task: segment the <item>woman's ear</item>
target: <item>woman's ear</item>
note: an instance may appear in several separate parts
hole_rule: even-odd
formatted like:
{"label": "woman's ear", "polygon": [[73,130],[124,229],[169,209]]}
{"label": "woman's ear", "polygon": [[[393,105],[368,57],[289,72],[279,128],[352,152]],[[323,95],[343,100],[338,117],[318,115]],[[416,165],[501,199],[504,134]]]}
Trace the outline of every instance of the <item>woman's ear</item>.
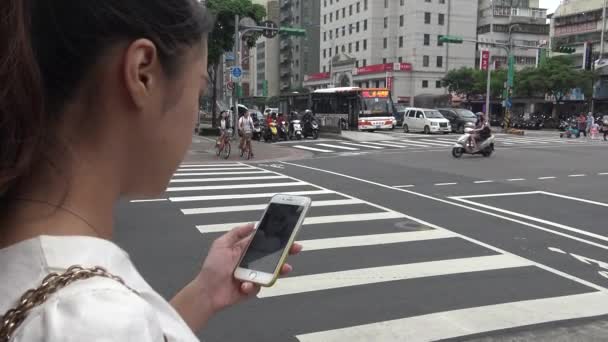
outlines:
{"label": "woman's ear", "polygon": [[139,109],[143,109],[153,93],[153,88],[159,84],[159,79],[162,73],[162,66],[159,60],[156,47],[153,42],[147,39],[138,39],[130,44],[124,56],[123,71],[125,85],[134,106]]}

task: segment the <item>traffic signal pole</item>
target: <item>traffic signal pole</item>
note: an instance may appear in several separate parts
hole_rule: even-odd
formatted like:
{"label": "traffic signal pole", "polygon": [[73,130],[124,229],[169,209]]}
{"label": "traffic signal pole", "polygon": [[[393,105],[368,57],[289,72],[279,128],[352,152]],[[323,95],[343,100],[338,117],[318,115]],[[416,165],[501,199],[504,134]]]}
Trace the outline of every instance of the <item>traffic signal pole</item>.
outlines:
{"label": "traffic signal pole", "polygon": [[[235,61],[234,68],[240,68],[241,64],[240,49],[241,34],[239,25],[240,21],[240,16],[235,14],[235,32],[234,49]],[[233,90],[233,108],[234,108],[232,116],[233,116],[233,136],[236,136],[237,131],[236,127],[238,124],[238,89],[240,86],[240,81],[234,82],[235,86]]]}

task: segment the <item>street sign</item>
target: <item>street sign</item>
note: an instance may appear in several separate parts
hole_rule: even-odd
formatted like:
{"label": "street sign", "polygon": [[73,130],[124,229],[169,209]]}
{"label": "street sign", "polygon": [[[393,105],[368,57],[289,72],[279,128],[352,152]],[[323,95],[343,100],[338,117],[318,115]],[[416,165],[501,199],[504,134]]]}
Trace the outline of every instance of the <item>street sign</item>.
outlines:
{"label": "street sign", "polygon": [[481,59],[480,57],[481,70],[486,71],[488,70],[489,66],[490,58],[490,54],[489,50],[481,50]]}
{"label": "street sign", "polygon": [[270,39],[270,38],[274,38],[278,33],[278,25],[273,21],[268,20],[263,22],[261,26],[266,27],[267,29],[263,31],[263,36]]}
{"label": "street sign", "polygon": [[241,68],[239,67],[233,67],[231,71],[231,74],[234,79],[240,79],[243,73]]}
{"label": "street sign", "polygon": [[287,27],[282,27],[278,30],[281,35],[302,37],[306,35],[306,29]]}
{"label": "street sign", "polygon": [[235,59],[234,53],[230,52],[226,52],[225,55],[225,60],[228,61],[234,61]]}
{"label": "street sign", "polygon": [[463,38],[459,36],[444,35],[446,36],[441,36],[439,39],[440,42],[447,43],[454,43],[459,44],[463,43]]}

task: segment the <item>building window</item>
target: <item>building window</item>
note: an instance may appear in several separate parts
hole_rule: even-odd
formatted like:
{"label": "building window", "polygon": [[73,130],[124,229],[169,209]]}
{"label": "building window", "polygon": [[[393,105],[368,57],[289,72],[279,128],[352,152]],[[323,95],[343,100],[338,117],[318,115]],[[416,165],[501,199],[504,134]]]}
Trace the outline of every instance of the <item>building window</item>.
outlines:
{"label": "building window", "polygon": [[329,31],[329,36],[330,40],[333,39],[333,31]]}
{"label": "building window", "polygon": [[383,48],[386,49],[388,48],[388,38],[384,37],[386,38],[383,38]]}
{"label": "building window", "polygon": [[323,49],[323,58],[326,58],[327,56],[326,49]]}
{"label": "building window", "polygon": [[445,0],[439,0],[439,4],[445,4],[446,3]]}
{"label": "building window", "polygon": [[388,17],[384,17],[384,28],[387,29],[388,27]]}
{"label": "building window", "polygon": [[403,48],[403,45],[404,41],[403,36],[400,36],[399,39],[399,47],[402,48]]}
{"label": "building window", "polygon": [[364,10],[368,10],[368,0],[364,0]]}
{"label": "building window", "polygon": [[352,3],[349,7],[349,15],[351,15],[352,17],[353,11],[353,6]]}
{"label": "building window", "polygon": [[367,50],[367,40],[363,40],[363,49],[364,51]]}
{"label": "building window", "polygon": [[349,35],[352,35],[353,28],[353,24],[351,24],[353,23],[349,24]]}
{"label": "building window", "polygon": [[335,35],[337,39],[339,36],[339,28],[336,28],[335,31]]}
{"label": "building window", "polygon": [[357,2],[356,5],[356,13],[360,13],[360,2]]}
{"label": "building window", "polygon": [[443,56],[437,56],[436,62],[436,66],[439,68],[443,67]]}
{"label": "building window", "polygon": [[442,82],[439,80],[437,80],[436,83],[436,88],[442,88]]}
{"label": "building window", "polygon": [[335,13],[336,20],[339,20],[339,10],[336,10],[336,15]]}
{"label": "building window", "polygon": [[330,13],[330,22],[333,22],[333,13],[334,12]]}
{"label": "building window", "polygon": [[342,44],[341,51],[344,53],[346,49],[344,44],[343,46]]}
{"label": "building window", "polygon": [[359,42],[358,40],[356,43],[355,41],[355,51],[358,52],[359,52],[359,45],[360,47]]}
{"label": "building window", "polygon": [[424,40],[423,45],[425,46],[429,46],[430,44],[430,34],[424,34]]}
{"label": "building window", "polygon": [[363,68],[364,67],[367,65],[366,60],[367,59],[363,59],[362,64]]}
{"label": "building window", "polygon": [[428,80],[423,80],[422,83],[422,88],[428,88]]}
{"label": "building window", "polygon": [[326,71],[326,67],[324,64],[323,69],[324,74]]}
{"label": "building window", "polygon": [[423,58],[423,67],[429,67],[429,57],[428,55],[424,55]]}
{"label": "building window", "polygon": [[400,27],[403,27],[404,25],[404,15],[400,15],[400,20],[399,18],[400,23]]}
{"label": "building window", "polygon": [[352,53],[352,43],[349,43],[348,48],[348,52],[351,53]]}
{"label": "building window", "polygon": [[401,63],[403,62],[403,57],[398,57],[398,62]]}
{"label": "building window", "polygon": [[327,31],[323,32],[323,41],[326,41],[327,39],[327,32],[325,32]]}
{"label": "building window", "polygon": [[376,88],[380,88],[380,81],[378,80],[376,81],[375,82],[375,86]]}
{"label": "building window", "polygon": [[333,5],[333,0],[330,0],[330,5]]}
{"label": "building window", "polygon": [[344,25],[342,28],[342,36],[345,36],[346,34],[346,28]]}
{"label": "building window", "polygon": [[345,6],[342,10],[342,17],[345,18],[346,16],[346,10]]}
{"label": "building window", "polygon": [[359,61],[357,60],[356,59],[355,64],[356,68],[359,68]]}
{"label": "building window", "polygon": [[438,25],[444,25],[445,15],[441,13],[439,14],[438,15]]}
{"label": "building window", "polygon": [[339,52],[339,48],[337,45],[335,48],[335,54],[336,56]]}
{"label": "building window", "polygon": [[328,49],[329,54],[328,52],[329,57],[332,57],[332,49],[330,49],[332,48]]}
{"label": "building window", "polygon": [[324,18],[324,24],[327,24],[327,16],[325,13]]}
{"label": "building window", "polygon": [[442,35],[438,35],[437,38],[437,46],[443,46],[443,41],[442,43],[441,38],[444,36]]}
{"label": "building window", "polygon": [[368,20],[366,19],[364,20],[363,31],[367,31],[368,24]]}
{"label": "building window", "polygon": [[382,64],[386,64],[387,63],[387,59],[385,58],[382,59]]}
{"label": "building window", "polygon": [[405,0],[400,0],[400,6],[404,6],[405,4]]}
{"label": "building window", "polygon": [[360,31],[360,22],[357,22],[356,25],[356,32],[359,33]]}
{"label": "building window", "polygon": [[432,1],[430,0],[425,0],[425,2],[430,3]]}
{"label": "building window", "polygon": [[384,0],[384,8],[388,8],[388,0]]}
{"label": "building window", "polygon": [[424,15],[424,23],[426,24],[430,24],[431,22],[431,13],[429,12],[425,12]]}

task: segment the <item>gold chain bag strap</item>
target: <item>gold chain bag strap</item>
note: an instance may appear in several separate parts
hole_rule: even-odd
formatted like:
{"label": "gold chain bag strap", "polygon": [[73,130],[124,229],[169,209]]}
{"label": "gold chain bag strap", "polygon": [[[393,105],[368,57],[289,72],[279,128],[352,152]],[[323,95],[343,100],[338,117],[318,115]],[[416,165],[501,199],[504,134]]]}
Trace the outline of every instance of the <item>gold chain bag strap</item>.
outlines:
{"label": "gold chain bag strap", "polygon": [[9,310],[1,317],[0,326],[0,342],[8,342],[11,338],[13,333],[23,322],[32,309],[44,303],[52,294],[78,280],[85,280],[94,277],[101,277],[111,279],[118,282],[137,295],[139,293],[126,285],[122,278],[112,275],[108,271],[101,267],[85,268],[81,266],[72,266],[65,272],[61,274],[56,273],[52,273],[45,277],[41,284],[38,288],[28,290],[20,299],[16,307]]}

